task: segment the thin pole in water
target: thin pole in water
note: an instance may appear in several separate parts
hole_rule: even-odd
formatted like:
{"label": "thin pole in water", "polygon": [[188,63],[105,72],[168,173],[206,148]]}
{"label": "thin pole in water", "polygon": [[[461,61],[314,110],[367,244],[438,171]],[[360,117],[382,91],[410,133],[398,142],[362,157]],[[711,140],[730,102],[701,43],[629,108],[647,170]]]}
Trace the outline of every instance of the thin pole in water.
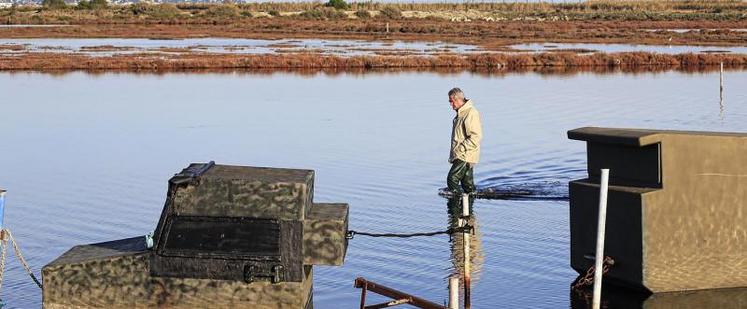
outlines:
{"label": "thin pole in water", "polygon": [[4,227],[3,223],[4,219],[4,214],[5,198],[6,190],[0,188],[0,240],[6,239],[5,238]]}
{"label": "thin pole in water", "polygon": [[5,198],[6,190],[0,188],[0,230],[4,228],[3,222],[4,216],[4,212]]}
{"label": "thin pole in water", "polygon": [[597,237],[595,263],[593,298],[593,309],[600,309],[603,270],[604,254],[605,229],[606,225],[607,198],[609,177],[609,169],[602,169],[600,188],[599,210],[598,219]]}
{"label": "thin pole in water", "polygon": [[723,62],[721,62],[720,65],[720,105],[723,109],[723,99],[724,81],[724,75]]}
{"label": "thin pole in water", "polygon": [[[470,250],[470,231],[465,230],[463,234],[464,272],[464,309],[471,309],[471,294],[470,287],[471,283]],[[463,224],[466,226],[469,222],[468,219],[470,215],[469,202],[469,194],[462,194],[462,200],[463,212],[462,214],[464,218]]]}
{"label": "thin pole in water", "polygon": [[452,309],[458,309],[459,305],[459,280],[458,276],[454,275],[456,276],[451,276],[449,279],[449,308]]}
{"label": "thin pole in water", "polygon": [[720,88],[721,92],[723,92],[724,76],[724,69],[723,62],[721,62],[720,65]]}

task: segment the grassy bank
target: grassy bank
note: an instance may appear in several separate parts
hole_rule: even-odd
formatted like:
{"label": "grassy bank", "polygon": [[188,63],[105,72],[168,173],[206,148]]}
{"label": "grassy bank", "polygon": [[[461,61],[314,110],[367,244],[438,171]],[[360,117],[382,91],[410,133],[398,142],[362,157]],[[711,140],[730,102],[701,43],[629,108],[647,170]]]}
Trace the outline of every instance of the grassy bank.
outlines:
{"label": "grassy bank", "polygon": [[[582,3],[380,3],[368,2],[347,4],[343,1],[230,4],[138,4],[123,6],[112,6],[98,0],[74,8],[58,0],[46,0],[46,6],[18,6],[0,10],[0,21],[10,24],[63,24],[67,27],[0,27],[0,38],[120,38],[129,37],[170,39],[200,37],[275,39],[297,38],[426,41],[472,44],[490,51],[505,50],[508,44],[536,42],[628,43],[678,45],[744,45],[747,40],[747,24],[747,1],[590,1]],[[632,53],[581,55],[574,53],[452,55],[432,57],[408,56],[337,57],[314,54],[257,55],[233,55],[195,54],[156,56],[144,54],[108,57],[92,57],[70,54],[41,53],[16,56],[0,56],[0,70],[80,69],[87,70],[168,70],[201,69],[306,69],[367,70],[379,68],[416,70],[452,68],[473,70],[484,69],[510,71],[531,68],[603,68],[686,69],[708,67],[724,61],[729,67],[747,65],[746,55],[698,54],[666,55],[647,53]]]}
{"label": "grassy bank", "polygon": [[415,70],[453,68],[465,70],[488,69],[506,71],[519,71],[537,67],[582,68],[636,68],[640,70],[683,69],[694,69],[706,67],[714,67],[722,62],[728,67],[747,67],[747,55],[709,54],[691,54],[669,55],[650,53],[634,52],[624,53],[582,55],[571,53],[511,54],[443,55],[434,57],[370,56],[342,57],[313,54],[261,55],[235,55],[213,54],[162,56],[164,55],[128,55],[108,57],[93,57],[75,54],[57,53],[31,53],[18,56],[0,56],[0,70],[131,70],[174,71],[190,69],[253,69],[257,70],[280,69],[335,69],[340,70],[363,69],[411,69]]}
{"label": "grassy bank", "polygon": [[[586,22],[577,21],[559,22],[484,22],[460,23],[424,20],[370,21],[349,20],[334,22],[310,20],[272,19],[252,19],[242,24],[195,24],[187,26],[167,23],[136,24],[79,25],[63,27],[29,28],[0,28],[0,38],[86,38],[107,37],[116,38],[129,37],[166,39],[171,38],[212,37],[269,39],[295,38],[346,39],[374,40],[437,41],[478,45],[489,50],[502,50],[508,44],[532,42],[638,43],[643,44],[686,45],[744,45],[747,40],[747,32],[717,28],[722,27],[747,28],[747,23],[699,22],[680,21],[660,22],[616,22],[608,21]],[[680,33],[663,30],[654,31],[650,29],[673,29],[693,27],[697,30]]]}
{"label": "grassy bank", "polygon": [[0,10],[0,21],[13,24],[39,24],[134,23],[158,21],[180,23],[238,23],[251,18],[334,19],[380,19],[395,20],[405,18],[419,18],[453,20],[475,20],[479,19],[491,21],[514,20],[565,20],[671,21],[678,20],[738,21],[747,19],[747,3],[743,1],[608,1],[591,1],[580,3],[391,3],[364,2],[348,4],[339,0],[328,2],[278,2],[234,4],[151,4],[141,3],[116,7],[102,2],[95,6],[88,2],[78,6],[67,5],[60,0],[47,0],[44,6],[17,6]]}
{"label": "grassy bank", "polygon": [[[161,38],[214,37],[257,38],[332,38],[418,40],[476,44],[489,49],[498,49],[507,44],[527,42],[563,42],[728,45],[743,45],[747,40],[747,32],[736,30],[747,28],[747,1],[594,1],[570,4],[530,3],[401,3],[387,4],[368,2],[348,4],[339,0],[328,2],[221,4],[138,4],[122,6],[105,5],[74,7],[69,5],[21,6],[0,10],[0,22],[8,24],[63,24],[72,26],[55,28],[0,28],[0,38],[131,37]],[[667,31],[667,29],[690,29],[683,33]]]}

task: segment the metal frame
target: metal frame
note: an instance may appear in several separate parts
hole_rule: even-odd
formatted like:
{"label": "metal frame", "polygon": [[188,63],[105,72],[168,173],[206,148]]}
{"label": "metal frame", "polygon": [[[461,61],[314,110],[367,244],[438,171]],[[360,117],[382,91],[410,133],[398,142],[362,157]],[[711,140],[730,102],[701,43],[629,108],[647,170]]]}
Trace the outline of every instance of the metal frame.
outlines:
{"label": "metal frame", "polygon": [[[448,309],[448,307],[440,305],[418,297],[372,282],[361,277],[355,278],[355,288],[361,288],[361,296],[360,309],[374,309],[391,307],[404,304],[408,304],[417,308],[430,309]],[[383,296],[393,299],[392,301],[366,306],[365,304],[366,298],[366,294],[368,290]]]}

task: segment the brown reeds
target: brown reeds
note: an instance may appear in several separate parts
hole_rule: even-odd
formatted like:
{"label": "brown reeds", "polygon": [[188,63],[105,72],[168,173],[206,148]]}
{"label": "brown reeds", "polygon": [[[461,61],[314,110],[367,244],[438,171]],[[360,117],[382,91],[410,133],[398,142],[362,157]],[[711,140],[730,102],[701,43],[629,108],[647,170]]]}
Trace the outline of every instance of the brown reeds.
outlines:
{"label": "brown reeds", "polygon": [[0,44],[0,51],[4,50],[9,51],[21,51],[26,49],[27,48],[23,45],[15,44]]}
{"label": "brown reeds", "polygon": [[0,56],[0,70],[133,70],[174,71],[190,69],[255,69],[259,70],[276,69],[336,69],[341,70],[364,69],[434,69],[453,68],[465,70],[487,69],[509,71],[520,71],[529,68],[572,68],[576,67],[617,68],[637,68],[641,70],[688,69],[715,66],[722,62],[728,67],[740,67],[747,66],[747,54],[686,54],[672,55],[638,52],[629,53],[598,53],[590,55],[581,55],[574,53],[508,54],[496,54],[420,56],[363,56],[345,57],[305,53],[301,54],[261,55],[189,54],[164,56],[144,54],[107,57],[94,57],[77,54],[59,53],[29,53],[19,56]]}
{"label": "brown reeds", "polygon": [[[187,26],[165,23],[143,24],[82,25],[66,27],[26,28],[0,28],[0,37],[7,38],[129,37],[168,38],[215,37],[271,39],[290,38],[335,38],[342,39],[439,41],[480,45],[491,50],[500,50],[507,44],[531,42],[637,43],[641,44],[694,45],[744,45],[747,40],[747,32],[727,30],[737,28],[747,28],[747,21],[714,22],[700,21],[634,22],[597,21],[591,22],[568,21],[560,22],[535,22],[515,21],[495,22],[479,21],[466,23],[437,20],[422,20],[404,19],[393,21],[371,20],[339,20],[335,21],[249,18],[238,24],[198,24]],[[680,33],[665,31],[650,31],[650,29],[683,29],[702,29],[717,28],[721,30],[699,30]],[[386,32],[388,23],[390,32]]]}
{"label": "brown reeds", "polygon": [[[509,3],[489,2],[438,2],[434,3],[414,2],[385,3],[381,2],[355,2],[350,4],[346,15],[350,18],[356,18],[356,12],[377,12],[372,17],[379,18],[399,19],[400,15],[382,14],[377,13],[391,11],[403,12],[402,17],[437,18],[448,19],[462,17],[473,19],[510,20],[562,20],[603,21],[607,20],[628,21],[667,21],[682,20],[737,21],[744,20],[747,9],[747,3],[743,1],[708,1],[702,0],[680,1],[620,1],[605,0],[574,3],[553,3],[539,2],[529,3],[513,2]],[[111,6],[105,9],[89,10],[69,6],[57,9],[44,8],[40,9],[36,6],[16,6],[12,8],[0,9],[0,21],[13,24],[29,23],[36,24],[62,23],[67,24],[106,24],[156,22],[177,23],[235,23],[253,16],[280,18],[303,18],[303,12],[317,12],[324,8],[324,1],[314,2],[274,2],[231,4],[206,4],[188,3],[176,5],[170,4],[153,5],[144,3],[122,6]]]}

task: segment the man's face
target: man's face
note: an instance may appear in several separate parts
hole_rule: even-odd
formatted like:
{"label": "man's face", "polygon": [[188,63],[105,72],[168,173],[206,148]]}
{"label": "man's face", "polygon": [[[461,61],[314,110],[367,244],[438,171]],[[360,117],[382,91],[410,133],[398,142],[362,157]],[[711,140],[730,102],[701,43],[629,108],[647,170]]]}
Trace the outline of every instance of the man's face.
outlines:
{"label": "man's face", "polygon": [[462,101],[458,99],[453,97],[449,97],[449,103],[453,110],[458,110],[463,104],[463,102]]}

